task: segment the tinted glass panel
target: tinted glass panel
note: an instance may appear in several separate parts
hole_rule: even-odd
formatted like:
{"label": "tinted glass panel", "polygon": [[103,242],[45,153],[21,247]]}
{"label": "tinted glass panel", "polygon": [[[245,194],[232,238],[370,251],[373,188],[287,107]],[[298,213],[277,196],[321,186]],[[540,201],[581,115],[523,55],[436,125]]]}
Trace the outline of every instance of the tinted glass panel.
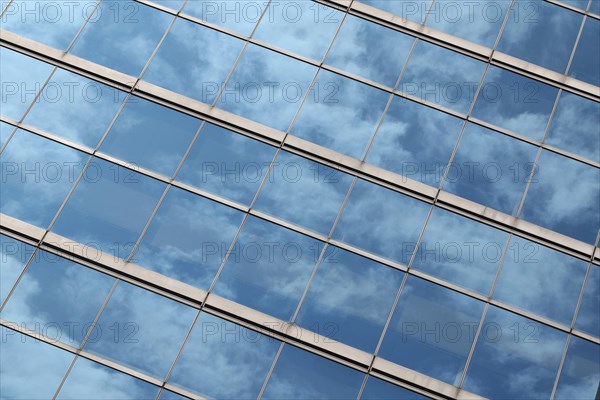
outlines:
{"label": "tinted glass panel", "polygon": [[592,18],[587,18],[580,38],[577,47],[572,63],[569,70],[569,75],[589,83],[600,86],[600,62],[597,57],[598,49],[600,45],[600,21]]}
{"label": "tinted glass panel", "polygon": [[600,334],[600,303],[598,300],[600,297],[600,269],[597,265],[591,264],[590,271],[584,291],[575,326],[575,328],[598,337]]}
{"label": "tinted glass panel", "polygon": [[572,336],[570,340],[567,355],[561,370],[561,374],[559,380],[554,399],[572,399],[595,398],[598,390],[598,384],[600,380],[600,348],[597,344]]}
{"label": "tinted glass panel", "polygon": [[34,252],[34,247],[4,235],[0,234],[0,304],[2,304],[18,278],[23,268],[28,260]]}

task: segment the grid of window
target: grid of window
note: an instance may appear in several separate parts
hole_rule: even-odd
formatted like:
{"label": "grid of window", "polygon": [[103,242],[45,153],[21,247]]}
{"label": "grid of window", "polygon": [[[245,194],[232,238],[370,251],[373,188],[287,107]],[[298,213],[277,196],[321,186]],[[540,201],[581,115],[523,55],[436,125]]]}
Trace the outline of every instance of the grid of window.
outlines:
{"label": "grid of window", "polygon": [[[438,398],[479,396],[493,398],[570,398],[595,396],[599,386],[600,188],[600,89],[598,85],[598,2],[594,0],[469,2],[419,1],[315,1],[221,2],[185,0],[72,2],[71,6],[15,1],[2,2],[0,162],[2,169],[1,274],[2,394],[12,398],[287,398]],[[25,361],[34,356],[40,361],[32,371]]]}

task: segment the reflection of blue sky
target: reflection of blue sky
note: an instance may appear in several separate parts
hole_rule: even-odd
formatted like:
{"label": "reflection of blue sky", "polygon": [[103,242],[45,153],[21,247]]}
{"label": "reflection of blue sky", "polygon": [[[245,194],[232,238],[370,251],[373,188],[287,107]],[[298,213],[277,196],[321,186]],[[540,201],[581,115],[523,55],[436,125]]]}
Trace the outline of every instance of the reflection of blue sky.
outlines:
{"label": "reflection of blue sky", "polygon": [[292,129],[292,134],[333,150],[358,158],[362,156],[377,126],[389,97],[388,93],[327,71],[321,70],[310,93],[297,118]]}
{"label": "reflection of blue sky", "polygon": [[315,2],[287,0],[283,2],[279,1],[272,2],[267,13],[261,21],[253,37],[270,43],[276,46],[319,61],[323,58],[343,17],[342,12]]}
{"label": "reflection of blue sky", "polygon": [[254,217],[249,217],[217,282],[214,291],[219,295],[284,320],[291,318],[318,258],[322,248],[323,243],[300,234]]}
{"label": "reflection of blue sky", "polygon": [[276,151],[273,147],[218,126],[207,123],[200,133],[177,176],[178,180],[218,195],[247,205],[251,203],[267,171]]}
{"label": "reflection of blue sky", "polygon": [[600,15],[600,0],[592,0],[589,9],[589,11],[596,14],[596,15]]}
{"label": "reflection of blue sky", "polygon": [[[8,144],[0,157],[3,175],[0,202],[1,212],[8,215],[45,229],[49,225],[69,191],[74,184],[88,158],[86,154],[22,130],[18,130]],[[43,198],[43,204],[38,203]]]}
{"label": "reflection of blue sky", "polygon": [[197,310],[125,282],[120,282],[111,297],[84,347],[85,350],[138,370],[160,379],[164,379],[176,356],[193,321]]}
{"label": "reflection of blue sky", "polygon": [[35,249],[31,246],[1,234],[0,235],[0,304],[2,304],[11,289],[18,278],[25,264]]}
{"label": "reflection of blue sky", "polygon": [[[577,47],[572,63],[569,70],[569,75],[581,80],[592,84],[598,86],[600,85],[600,63],[598,55],[598,49],[600,45],[600,21],[593,18],[587,18],[580,38]],[[596,0],[595,4],[600,4]]]}
{"label": "reflection of blue sky", "polygon": [[478,125],[468,124],[466,128],[455,156],[449,168],[444,185],[444,190],[503,212],[513,214],[517,211],[537,154],[537,147],[498,133]]}
{"label": "reflection of blue sky", "polygon": [[428,398],[408,390],[372,376],[369,377],[360,398],[366,400],[426,400]]}
{"label": "reflection of blue sky", "polygon": [[440,185],[443,172],[449,161],[463,124],[462,120],[436,110],[399,97],[395,97],[378,132],[368,156],[368,162],[418,181],[437,187]]}
{"label": "reflection of blue sky", "polygon": [[464,113],[468,111],[485,69],[484,63],[461,54],[421,40],[417,45],[408,63],[400,85],[399,89],[418,98]]}
{"label": "reflection of blue sky", "polygon": [[356,398],[364,378],[363,373],[289,345],[285,345],[275,366],[262,398],[267,399],[345,399]]}
{"label": "reflection of blue sky", "polygon": [[534,180],[531,184],[522,211],[522,218],[536,224],[588,243],[594,243],[600,224],[600,210],[598,206],[600,202],[600,170],[596,168],[548,151],[543,151],[541,155]]}
{"label": "reflection of blue sky", "polygon": [[132,76],[137,77],[141,72],[166,30],[173,17],[167,14],[137,2],[124,0],[102,0],[96,11],[92,16],[71,50],[73,54]]}
{"label": "reflection of blue sky", "polygon": [[173,392],[167,390],[163,390],[160,395],[159,400],[188,400],[188,398]]}
{"label": "reflection of blue sky", "polygon": [[405,285],[385,336],[379,355],[384,358],[451,384],[456,384],[464,368],[484,307],[483,303],[458,293],[418,278],[409,277]]}
{"label": "reflection of blue sky", "polygon": [[491,399],[518,399],[549,398],[552,391],[565,343],[566,334],[552,328],[500,309],[490,306],[470,364],[464,385],[466,390]]}
{"label": "reflection of blue sky", "polygon": [[517,1],[513,6],[507,23],[498,44],[497,50],[527,61],[558,72],[564,73],[579,31],[583,17],[581,14],[575,12],[542,0],[530,0],[526,1]]}
{"label": "reflection of blue sky", "polygon": [[431,5],[432,0],[361,0],[361,2],[394,14],[415,22],[422,23]]}
{"label": "reflection of blue sky", "polygon": [[595,398],[600,380],[600,349],[598,345],[576,337],[571,336],[567,355],[563,364],[554,399],[560,400],[583,399],[588,398],[590,399]]}
{"label": "reflection of blue sky", "polygon": [[349,72],[391,87],[395,85],[415,39],[412,37],[354,16],[348,15],[345,20],[339,33],[327,58],[326,63]]}
{"label": "reflection of blue sky", "polygon": [[532,242],[513,236],[494,292],[494,298],[507,303],[567,325],[571,323],[583,284],[584,279],[587,269],[587,262],[575,258]]}
{"label": "reflection of blue sky", "polygon": [[329,254],[321,263],[312,282],[297,319],[297,324],[320,334],[368,352],[373,352],[378,341],[404,274],[399,271],[341,249],[333,247],[328,249]]}
{"label": "reflection of blue sky", "polygon": [[142,241],[132,261],[152,270],[206,290],[210,285],[225,254],[243,219],[243,213],[172,186],[160,207]]}
{"label": "reflection of blue sky", "polygon": [[277,158],[273,167],[256,203],[255,208],[274,216],[310,229],[325,235],[329,233],[342,204],[352,180],[351,176],[340,171],[295,155],[287,152],[281,152]]}
{"label": "reflection of blue sky", "polygon": [[209,398],[238,399],[257,398],[280,344],[276,340],[206,313],[202,313],[195,326],[169,379],[169,383],[181,387]]}
{"label": "reflection of blue sky", "polygon": [[[153,4],[154,3],[165,6],[177,11],[181,6],[184,0],[151,0]],[[193,1],[197,3],[197,0]],[[162,395],[161,398],[163,398]]]}
{"label": "reflection of blue sky", "polygon": [[532,138],[541,141],[557,96],[558,89],[538,81],[533,80],[497,67],[490,66],[484,82],[472,112],[473,116],[495,125]]}
{"label": "reflection of blue sky", "polygon": [[17,286],[3,310],[3,319],[26,327],[31,330],[78,348],[89,327],[94,320],[115,279],[110,277],[46,252],[40,251],[35,257]]}
{"label": "reflection of blue sky", "polygon": [[600,303],[598,299],[600,295],[600,268],[596,265],[592,264],[582,298],[576,321],[575,328],[582,331],[586,332],[595,336],[600,336]]}
{"label": "reflection of blue sky", "polygon": [[[185,6],[183,12],[207,22],[235,31],[244,35],[249,35],[260,18],[260,16],[268,2],[260,1],[234,0],[221,1],[207,0],[189,0]],[[277,2],[281,5],[281,0]],[[281,6],[278,11],[281,12]]]}
{"label": "reflection of blue sky", "polygon": [[350,196],[334,233],[333,238],[393,260],[407,264],[424,224],[430,205],[393,191],[362,180],[358,180]]}
{"label": "reflection of blue sky", "polygon": [[0,121],[0,149],[4,145],[15,128],[15,127],[9,124]]}
{"label": "reflection of blue sky", "polygon": [[475,221],[436,207],[428,223],[422,240],[411,268],[413,268],[486,295],[488,294],[497,271],[508,236],[506,233]]}
{"label": "reflection of blue sky", "polygon": [[121,113],[100,147],[101,151],[141,167],[158,172],[168,177],[172,176],[184,155],[200,125],[202,121],[146,100],[131,96]]}

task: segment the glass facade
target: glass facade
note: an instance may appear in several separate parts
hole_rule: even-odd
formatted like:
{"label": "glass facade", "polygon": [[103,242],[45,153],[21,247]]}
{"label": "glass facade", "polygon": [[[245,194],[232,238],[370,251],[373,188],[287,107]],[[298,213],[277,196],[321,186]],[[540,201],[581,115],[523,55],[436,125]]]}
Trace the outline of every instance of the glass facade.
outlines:
{"label": "glass facade", "polygon": [[600,80],[600,2],[596,0],[488,0],[284,1],[136,0],[33,1],[3,0],[1,6],[0,77],[0,269],[0,399],[429,399],[592,399],[600,394]]}

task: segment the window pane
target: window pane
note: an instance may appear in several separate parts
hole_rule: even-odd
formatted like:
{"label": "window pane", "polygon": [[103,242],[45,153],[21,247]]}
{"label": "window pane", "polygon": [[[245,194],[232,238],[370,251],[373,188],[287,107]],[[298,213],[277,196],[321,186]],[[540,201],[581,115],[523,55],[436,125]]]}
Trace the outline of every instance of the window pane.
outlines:
{"label": "window pane", "polygon": [[107,153],[123,160],[144,168],[156,171],[168,177],[172,176],[184,155],[200,125],[201,121],[197,119],[137,97],[130,97],[121,113],[102,144],[100,151]]}
{"label": "window pane", "polygon": [[600,174],[599,169],[576,161],[548,151],[543,151],[540,158],[535,179],[531,184],[523,207],[522,218],[526,220],[585,242],[593,244],[596,238],[600,224]]}
{"label": "window pane", "polygon": [[349,198],[333,236],[333,238],[393,260],[403,263],[408,263],[424,224],[430,205],[393,191],[362,180],[358,180]]}
{"label": "window pane", "polygon": [[427,226],[424,235],[412,264],[413,268],[485,295],[489,293],[504,251],[508,237],[507,233],[439,208],[435,208]]}
{"label": "window pane", "polygon": [[600,44],[600,21],[592,18],[587,18],[580,38],[577,47],[572,63],[569,70],[569,75],[576,78],[600,87],[600,62],[597,57]]}
{"label": "window pane", "polygon": [[369,400],[426,400],[429,398],[413,392],[380,379],[370,376],[368,379],[360,399]]}
{"label": "window pane", "polygon": [[474,107],[472,115],[477,118],[528,137],[541,141],[543,136],[558,93],[558,89],[542,83],[496,67],[490,66]]}
{"label": "window pane", "polygon": [[[49,225],[81,171],[88,158],[86,154],[41,137],[19,129],[13,137],[0,157],[0,161],[2,172],[2,189],[0,199],[0,212],[45,229]],[[39,199],[44,199],[41,205]]]}
{"label": "window pane", "polygon": [[456,154],[449,167],[444,186],[444,190],[503,212],[512,215],[517,211],[532,170],[538,150],[537,147],[474,124],[468,124],[463,135]]}
{"label": "window pane", "polygon": [[[249,1],[231,0],[219,2],[208,0],[193,0],[186,3],[183,12],[210,23],[235,31],[244,35],[250,35],[261,16],[267,3],[259,1]],[[278,8],[277,13],[285,12],[287,16],[287,9]],[[295,10],[291,9],[290,15]]]}
{"label": "window pane", "polygon": [[51,72],[53,67],[47,64],[0,46],[0,69],[2,73],[0,77],[0,82],[2,87],[1,114],[6,117],[19,121],[22,117],[27,108],[32,102]]}
{"label": "window pane", "polygon": [[127,258],[155,207],[165,188],[165,184],[127,169],[99,159],[93,159],[58,218],[52,230],[58,234],[121,258]]}
{"label": "window pane", "polygon": [[408,63],[399,89],[422,100],[434,103],[462,113],[468,112],[478,86],[485,70],[484,63],[451,50],[446,49],[421,40],[417,44],[413,53]]}
{"label": "window pane", "polygon": [[28,400],[35,399],[48,399],[52,398],[73,358],[72,354],[28,336],[23,335],[0,325],[0,333],[2,337],[2,357],[0,357],[0,371],[2,375],[0,382],[0,390],[3,398]]}
{"label": "window pane", "polygon": [[591,0],[591,3],[589,7],[589,12],[594,13],[597,15],[600,15],[600,0]]}
{"label": "window pane", "polygon": [[131,284],[121,281],[115,290],[99,319],[92,331],[84,349],[98,355],[138,370],[160,379],[163,379],[171,366],[196,315],[196,310]]}
{"label": "window pane", "polygon": [[286,132],[294,115],[298,109],[317,71],[316,67],[255,45],[249,45],[226,86],[218,103],[218,107],[241,116]]}
{"label": "window pane", "polygon": [[218,126],[206,123],[193,146],[177,176],[178,180],[231,200],[247,205],[251,203],[263,179],[276,152],[276,148]]}
{"label": "window pane", "polygon": [[582,288],[588,263],[551,249],[515,236],[512,237],[494,293],[495,298],[520,308],[554,320],[570,326]]}
{"label": "window pane", "polygon": [[[152,2],[161,5],[168,7],[175,11],[179,10],[184,0],[152,0]],[[165,397],[160,397],[163,398]]]}
{"label": "window pane", "polygon": [[137,252],[132,261],[160,273],[194,286],[207,290],[212,282],[224,256],[228,249],[243,219],[244,214],[228,207],[172,186],[160,207],[143,239]]}
{"label": "window pane", "polygon": [[325,63],[390,87],[395,85],[413,44],[414,38],[396,31],[354,16],[348,15],[345,20]]}
{"label": "window pane", "polygon": [[328,235],[341,207],[353,178],[349,175],[337,170],[295,155],[282,151],[279,155],[261,192],[257,202],[255,208],[282,219],[302,226],[323,234]]}
{"label": "window pane", "polygon": [[114,0],[103,0],[94,13],[78,38],[71,52],[78,56],[135,77],[139,75],[164,34],[173,18],[172,16],[134,1]]}
{"label": "window pane", "polygon": [[296,324],[312,331],[368,352],[374,352],[384,325],[387,319],[403,276],[402,272],[391,268],[336,247],[329,247],[314,277],[297,319]]}
{"label": "window pane", "polygon": [[289,320],[296,308],[321,251],[323,244],[318,241],[254,217],[249,217],[231,253],[214,289],[215,293],[252,308],[284,320]]}
{"label": "window pane", "polygon": [[461,0],[457,1],[436,1],[430,11],[427,18],[427,26],[431,27],[490,48],[494,46],[497,37],[511,2],[503,0],[488,0],[477,2],[466,0]]}
{"label": "window pane", "polygon": [[551,393],[565,345],[567,334],[509,312],[490,306],[473,354],[464,385],[465,389],[487,398],[516,399],[549,398]]}
{"label": "window pane", "polygon": [[563,399],[567,400],[574,399],[595,398],[597,394],[598,386],[600,379],[600,348],[597,344],[572,336],[571,337],[568,352],[561,371],[561,375],[559,380],[554,399]]}
{"label": "window pane", "polygon": [[431,5],[432,0],[361,0],[361,2],[394,14],[415,22],[422,23]]}
{"label": "window pane", "polygon": [[34,258],[2,311],[2,318],[39,333],[53,340],[60,341],[78,348],[99,311],[115,280],[108,276],[44,251],[39,251]]}
{"label": "window pane", "polygon": [[464,368],[484,307],[484,303],[429,282],[410,276],[406,282],[380,350],[379,355],[384,358],[451,384],[457,384]]}
{"label": "window pane", "polygon": [[581,14],[541,0],[531,0],[514,3],[505,28],[498,44],[497,50],[511,55],[540,66],[559,72],[564,73],[576,40],[583,18]]}
{"label": "window pane", "polygon": [[295,122],[291,133],[312,142],[358,159],[362,157],[371,138],[380,120],[390,95],[385,92],[327,71],[322,70],[319,74]]}
{"label": "window pane", "polygon": [[600,267],[594,264],[592,264],[584,291],[575,326],[575,328],[600,338]]}
{"label": "window pane", "polygon": [[69,72],[59,69],[52,77],[33,107],[24,122],[35,127],[77,143],[90,147],[95,148],[113,119],[127,94],[119,90]]}
{"label": "window pane", "polygon": [[600,119],[600,103],[563,91],[560,96],[560,98],[550,126],[549,132],[545,142],[560,148],[580,155],[592,160],[600,163],[600,126],[597,124]]}
{"label": "window pane", "polygon": [[290,345],[285,345],[274,369],[262,398],[267,399],[345,399],[356,398],[362,383],[364,375],[360,372]]}
{"label": "window pane", "polygon": [[257,398],[279,346],[279,341],[203,312],[197,322],[172,373],[169,383],[181,387],[208,398],[238,399],[247,398]]}
{"label": "window pane", "polygon": [[109,400],[148,399],[154,399],[159,391],[159,388],[141,380],[117,371],[87,359],[79,357],[66,379],[56,399],[69,399],[78,400],[82,399]]}
{"label": "window pane", "polygon": [[448,163],[459,136],[464,121],[449,115],[400,97],[394,97],[393,101],[377,134],[367,159],[369,162],[407,177],[436,187],[440,185],[444,170]]}
{"label": "window pane", "polygon": [[274,2],[270,3],[269,9],[260,23],[253,37],[273,44],[276,46],[316,60],[321,61],[332,40],[343,17],[343,12],[314,2],[287,0],[283,2]]}
{"label": "window pane", "polygon": [[[243,46],[244,42],[235,38],[186,20],[178,18],[166,38],[143,77],[144,80],[170,90],[209,104],[213,103]],[[198,1],[194,1],[187,4],[193,4]]]}
{"label": "window pane", "polygon": [[18,278],[24,266],[35,250],[34,247],[4,235],[0,234],[0,304],[2,304]]}
{"label": "window pane", "polygon": [[16,128],[12,125],[2,122],[0,122],[0,149],[7,142],[10,136],[15,129]]}

